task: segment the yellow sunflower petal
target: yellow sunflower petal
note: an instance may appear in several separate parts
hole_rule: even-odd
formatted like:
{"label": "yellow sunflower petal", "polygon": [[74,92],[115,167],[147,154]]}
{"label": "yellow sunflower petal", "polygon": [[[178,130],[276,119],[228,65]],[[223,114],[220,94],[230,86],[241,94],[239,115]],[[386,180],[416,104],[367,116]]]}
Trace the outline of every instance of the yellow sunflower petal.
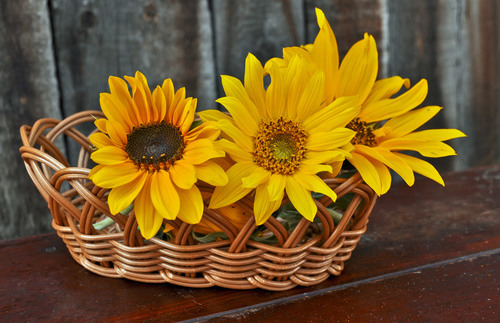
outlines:
{"label": "yellow sunflower petal", "polygon": [[165,96],[163,91],[161,87],[157,86],[153,92],[152,96],[152,100],[155,112],[156,111],[157,111],[156,115],[157,115],[154,121],[159,122],[163,121],[165,119],[167,111],[167,104]]}
{"label": "yellow sunflower petal", "polygon": [[366,158],[366,160],[372,164],[380,182],[380,191],[377,192],[377,194],[381,195],[386,193],[389,189],[391,185],[392,178],[387,166],[384,165],[392,166],[392,163],[385,158],[379,151],[378,149],[365,146],[361,145],[356,145],[356,153],[361,154]]}
{"label": "yellow sunflower petal", "polygon": [[214,110],[210,109],[212,110],[207,110],[201,111],[198,113],[200,117],[203,122],[216,121],[216,122],[222,119],[225,119],[231,121],[233,120],[229,115],[218,110]]}
{"label": "yellow sunflower petal", "polygon": [[167,112],[166,118],[170,120],[173,113],[173,110],[170,109],[174,100],[175,92],[174,86],[172,81],[170,78],[166,79],[165,79],[161,87],[165,97]]}
{"label": "yellow sunflower petal", "polygon": [[133,125],[126,111],[116,97],[109,93],[100,93],[100,105],[103,112],[108,120],[112,120],[115,122],[120,124],[124,128],[127,133],[132,129]]}
{"label": "yellow sunflower petal", "polygon": [[311,165],[322,164],[329,164],[335,161],[342,161],[349,155],[345,150],[336,149],[338,150],[318,151],[306,151],[305,157],[302,161],[303,164]]}
{"label": "yellow sunflower petal", "polygon": [[142,96],[144,96],[145,104],[145,105],[149,111],[149,119],[147,120],[158,120],[158,113],[157,109],[155,109],[153,105],[151,91],[146,78],[141,72],[137,71],[135,74],[135,78],[137,81],[138,89],[139,87]]}
{"label": "yellow sunflower petal", "polygon": [[389,170],[387,166],[377,160],[373,159],[370,159],[370,160],[378,174],[379,179],[380,177],[380,182],[381,186],[380,195],[387,193],[391,186],[392,181],[392,177]]}
{"label": "yellow sunflower petal", "polygon": [[333,178],[337,177],[342,169],[343,163],[343,161],[336,161],[336,162],[331,163],[332,171],[331,173],[325,173],[322,175],[322,179],[324,175],[327,178]]}
{"label": "yellow sunflower petal", "polygon": [[205,122],[189,131],[184,137],[189,141],[193,141],[196,139],[207,139],[214,140],[218,138],[220,134],[220,129],[217,127],[216,122],[210,121],[209,122]]}
{"label": "yellow sunflower petal", "polygon": [[270,200],[270,196],[269,195],[268,190],[265,184],[257,186],[256,190],[254,206],[254,212],[255,220],[257,225],[261,225],[265,223],[270,216],[280,207],[284,194],[282,189],[281,194],[275,201]]}
{"label": "yellow sunflower petal", "polygon": [[180,208],[180,200],[179,195],[176,188],[172,182],[170,175],[166,170],[160,170],[155,172],[151,176],[151,200],[157,212],[164,218],[170,220],[174,220],[177,216],[179,212]]}
{"label": "yellow sunflower petal", "polygon": [[266,182],[268,181],[271,174],[271,173],[263,168],[262,167],[254,166],[251,173],[247,176],[242,178],[242,187],[247,188],[255,188],[261,184]]}
{"label": "yellow sunflower petal", "polygon": [[208,161],[195,167],[196,171],[196,175],[198,179],[203,181],[211,185],[216,186],[222,186],[228,184],[228,178],[226,173],[222,167],[218,164],[212,161]]}
{"label": "yellow sunflower petal", "polygon": [[92,180],[94,175],[103,168],[109,166],[101,165],[97,165],[95,166],[89,171],[88,178]]}
{"label": "yellow sunflower petal", "polygon": [[135,164],[132,161],[123,163],[109,166],[105,165],[97,171],[92,175],[92,181],[97,185],[103,188],[112,188],[120,186],[128,183],[132,181],[144,171],[139,170]]}
{"label": "yellow sunflower petal", "polygon": [[263,80],[264,74],[264,70],[259,60],[253,55],[249,53],[245,61],[245,68],[244,85],[249,98],[254,103],[256,107],[259,111],[259,115],[263,115],[265,112],[265,93]]}
{"label": "yellow sunflower petal", "polygon": [[393,153],[388,150],[381,148],[375,148],[385,159],[384,165],[385,164],[399,174],[408,185],[411,186],[413,185],[415,180],[413,171],[409,165],[402,159]]}
{"label": "yellow sunflower petal", "polygon": [[430,157],[435,158],[456,155],[456,153],[454,149],[448,145],[442,142],[409,138],[401,137],[403,138],[397,138],[384,141],[379,144],[379,147],[383,147],[393,151],[409,150],[416,151],[425,157]]}
{"label": "yellow sunflower petal", "polygon": [[334,162],[330,165],[332,169],[332,172],[324,172],[317,175],[322,179],[332,179],[337,177],[342,169],[343,163],[343,161],[338,161],[340,162]]}
{"label": "yellow sunflower petal", "polygon": [[336,93],[336,97],[359,95],[360,103],[364,102],[371,90],[375,82],[378,71],[378,54],[375,41],[372,35],[365,34],[364,39],[353,45],[344,58],[340,66],[338,87]]}
{"label": "yellow sunflower petal", "polygon": [[107,119],[103,118],[102,118],[95,120],[95,122],[94,123],[98,130],[104,133],[108,133],[107,128]]}
{"label": "yellow sunflower petal", "polygon": [[430,129],[426,130],[415,132],[405,135],[405,138],[410,139],[420,139],[434,141],[445,141],[459,137],[463,137],[467,136],[461,131],[456,129]]}
{"label": "yellow sunflower petal", "polygon": [[320,9],[316,8],[317,22],[320,29],[311,50],[311,58],[325,74],[325,84],[324,97],[327,102],[332,102],[337,89],[339,77],[339,59],[337,43],[334,33],[324,14]]}
{"label": "yellow sunflower petal", "polygon": [[107,165],[113,165],[120,164],[126,162],[129,158],[127,153],[122,149],[115,146],[106,146],[94,151],[91,155],[91,159],[98,164]]}
{"label": "yellow sunflower petal", "polygon": [[288,197],[295,208],[298,212],[308,220],[312,222],[317,212],[317,207],[312,198],[311,193],[295,180],[295,178],[291,176],[286,176],[286,184],[285,189]]}
{"label": "yellow sunflower petal", "polygon": [[90,135],[89,138],[90,142],[97,148],[102,148],[108,146],[112,146],[113,144],[110,138],[105,134],[101,132],[97,132]]}
{"label": "yellow sunflower petal", "polygon": [[171,176],[172,181],[180,188],[185,189],[189,189],[195,184],[197,180],[196,176],[195,167],[190,163],[183,159],[177,161],[170,167],[169,172]]}
{"label": "yellow sunflower petal", "polygon": [[398,153],[393,153],[397,156],[403,160],[417,173],[424,176],[429,178],[435,181],[443,186],[445,186],[444,182],[438,171],[429,163],[421,159],[406,155]]}
{"label": "yellow sunflower petal", "polygon": [[438,113],[442,108],[437,106],[429,106],[414,110],[397,117],[388,120],[380,130],[384,133],[384,138],[388,139],[393,138],[400,137],[409,133],[418,128],[424,124]]}
{"label": "yellow sunflower petal", "polygon": [[[188,108],[187,106],[192,104],[192,98],[186,98],[186,91],[184,87],[179,89],[174,93],[172,88],[172,92],[170,95],[171,100],[170,104],[167,97],[167,113],[166,120],[176,126],[181,126],[181,118],[189,111],[185,110]],[[167,88],[171,86],[167,83],[168,84],[164,84]]]}
{"label": "yellow sunflower petal", "polygon": [[317,164],[310,164],[302,163],[299,167],[300,172],[301,172],[305,174],[317,174],[323,172],[332,172],[332,168],[331,165]]}
{"label": "yellow sunflower petal", "polygon": [[239,146],[232,142],[225,139],[221,139],[214,142],[214,146],[215,146],[225,151],[233,160],[237,162],[252,161],[253,159],[253,155],[249,152],[240,148]]}
{"label": "yellow sunflower petal", "polygon": [[348,160],[357,170],[360,174],[363,179],[366,183],[368,185],[380,196],[382,193],[381,182],[378,171],[376,170],[374,165],[366,158],[360,154],[356,153],[357,152],[352,152],[352,157],[348,158]]}
{"label": "yellow sunflower petal", "polygon": [[151,111],[148,105],[146,94],[139,80],[134,77],[128,76],[123,76],[128,82],[131,88],[132,92],[132,100],[136,107],[142,121],[145,122],[152,120],[151,115]]}
{"label": "yellow sunflower petal", "polygon": [[248,110],[246,106],[243,105],[241,101],[234,97],[223,97],[215,101],[224,106],[230,113],[239,129],[243,131],[246,135],[250,136],[254,135],[257,131],[258,127],[257,121],[254,117],[259,115],[252,115],[251,111]]}
{"label": "yellow sunflower petal", "polygon": [[266,106],[267,116],[271,119],[276,119],[282,116],[285,109],[286,100],[282,99],[286,96],[283,77],[279,67],[275,64],[270,64],[270,74],[271,80],[270,84],[267,89],[265,98],[266,100]]}
{"label": "yellow sunflower petal", "polygon": [[300,120],[304,120],[312,114],[320,110],[321,102],[322,104],[323,98],[317,94],[324,92],[325,78],[323,72],[316,72],[311,78],[307,84],[304,90],[298,93],[302,93],[302,94],[298,103],[297,108],[297,118]]}
{"label": "yellow sunflower petal", "polygon": [[277,173],[271,175],[267,186],[269,198],[272,202],[273,201],[281,200],[283,196],[286,182],[286,178],[285,180],[286,175],[282,175]]}
{"label": "yellow sunflower petal", "polygon": [[317,151],[323,151],[336,148],[337,147],[345,145],[355,136],[355,132],[349,129],[345,128],[338,128],[329,132],[325,132],[311,133],[306,144],[306,148],[310,150]]}
{"label": "yellow sunflower petal", "polygon": [[323,194],[331,198],[335,202],[337,198],[336,194],[325,182],[316,175],[305,174],[300,172],[296,172],[293,176],[297,183],[305,188],[306,190]]}
{"label": "yellow sunflower petal", "polygon": [[197,104],[197,100],[198,99],[194,98],[193,99],[189,99],[187,103],[179,117],[178,125],[180,125],[180,129],[182,134],[186,134],[189,130],[194,120],[196,111]]}
{"label": "yellow sunflower petal", "polygon": [[410,82],[408,78],[404,79],[398,76],[394,76],[392,77],[386,78],[376,81],[369,95],[365,101],[364,101],[363,105],[367,105],[374,102],[384,99],[390,98],[391,96],[395,94],[401,89],[403,85],[408,89],[410,86]]}
{"label": "yellow sunflower petal", "polygon": [[253,152],[253,143],[251,137],[245,134],[237,127],[231,122],[227,120],[220,120],[218,123],[219,128],[226,134],[233,139],[236,144],[248,152]]}
{"label": "yellow sunflower petal", "polygon": [[110,120],[107,121],[106,127],[110,138],[114,144],[115,145],[121,148],[125,148],[125,147],[127,143],[127,135],[125,131],[121,125]]}
{"label": "yellow sunflower petal", "polygon": [[[226,75],[222,75],[221,78],[222,84],[227,97],[232,97],[240,103],[232,107],[231,105],[232,110],[226,107],[232,116],[235,117],[233,111],[236,110],[241,113],[248,113],[253,122],[257,123],[258,121],[257,117],[260,115],[260,111],[264,106],[258,108],[255,104],[250,98],[246,88],[243,85],[237,78],[230,76]],[[250,61],[257,60],[252,54],[248,54],[246,61]],[[248,75],[246,79],[248,82],[248,78],[251,77],[255,78],[254,82],[258,82],[258,75]],[[264,88],[262,84],[261,90],[263,95]],[[253,85],[258,87],[258,84]],[[262,81],[262,74],[260,78]],[[250,65],[254,65],[251,62]],[[252,86],[251,88],[255,90]],[[245,110],[247,111],[240,111]]]}
{"label": "yellow sunflower petal", "polygon": [[363,106],[362,110],[359,115],[360,119],[368,123],[384,120],[396,117],[409,111],[421,104],[427,95],[428,89],[427,80],[423,79],[407,91],[396,98],[383,99]]}
{"label": "yellow sunflower petal", "polygon": [[183,155],[185,160],[189,163],[193,165],[197,165],[203,163],[208,160],[213,158],[222,157],[226,154],[221,150],[215,147],[213,140],[207,139],[199,139],[194,141],[187,145],[184,151]]}
{"label": "yellow sunflower petal", "polygon": [[199,223],[201,219],[203,214],[204,206],[202,196],[197,186],[193,185],[190,189],[180,189],[179,192],[181,210],[178,215],[178,219],[179,218],[186,223],[193,224]]}
{"label": "yellow sunflower petal", "polygon": [[308,78],[306,76],[304,72],[304,67],[302,63],[302,59],[298,56],[293,56],[289,63],[287,67],[283,69],[280,69],[283,79],[283,95],[282,99],[286,106],[281,116],[286,119],[295,119],[297,114],[298,106],[298,102],[300,98],[300,94],[302,93]]}
{"label": "yellow sunflower petal", "polygon": [[117,98],[121,103],[121,104],[126,110],[129,115],[131,122],[137,126],[144,122],[143,121],[140,114],[132,100],[129,91],[127,84],[123,79],[114,76],[110,76],[108,80],[111,95]]}
{"label": "yellow sunflower petal", "polygon": [[339,127],[343,127],[349,123],[359,112],[360,108],[357,103],[359,99],[356,95],[351,97],[344,97],[337,99],[327,106],[308,117],[303,123],[304,128],[309,131],[314,130],[320,132],[327,132]]}
{"label": "yellow sunflower petal", "polygon": [[147,180],[143,188],[135,200],[134,206],[135,214],[142,236],[146,239],[152,238],[159,230],[162,224],[163,220],[162,216],[156,211],[151,200],[150,194],[151,176],[148,176]]}
{"label": "yellow sunflower petal", "polygon": [[229,179],[228,184],[224,186],[220,186],[216,187],[213,193],[211,198],[209,207],[215,209],[229,205],[235,202],[243,197],[249,193],[252,189],[242,187],[242,178],[250,175],[254,165],[253,162],[241,162],[234,165],[227,171],[227,175]]}
{"label": "yellow sunflower petal", "polygon": [[147,179],[148,174],[145,172],[140,172],[142,173],[130,182],[124,185],[111,189],[108,198],[108,203],[110,210],[111,214],[116,214],[126,209],[134,200],[142,189]]}

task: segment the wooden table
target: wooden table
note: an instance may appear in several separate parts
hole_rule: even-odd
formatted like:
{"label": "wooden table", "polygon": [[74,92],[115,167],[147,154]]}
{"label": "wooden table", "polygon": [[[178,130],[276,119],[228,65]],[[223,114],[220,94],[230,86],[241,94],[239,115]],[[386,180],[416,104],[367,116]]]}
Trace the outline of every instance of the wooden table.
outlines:
{"label": "wooden table", "polygon": [[446,188],[425,179],[419,179],[412,189],[398,184],[389,193],[378,200],[366,233],[340,276],[331,278],[316,286],[280,292],[272,292],[260,290],[236,291],[219,288],[191,289],[167,284],[155,285],[139,283],[122,279],[104,278],[89,272],[75,263],[55,233],[0,242],[0,321],[10,322],[27,321],[94,321],[98,320],[121,321],[150,320],[173,321],[314,321],[418,320],[447,322],[462,321],[500,321],[500,164],[492,166],[444,175]]}

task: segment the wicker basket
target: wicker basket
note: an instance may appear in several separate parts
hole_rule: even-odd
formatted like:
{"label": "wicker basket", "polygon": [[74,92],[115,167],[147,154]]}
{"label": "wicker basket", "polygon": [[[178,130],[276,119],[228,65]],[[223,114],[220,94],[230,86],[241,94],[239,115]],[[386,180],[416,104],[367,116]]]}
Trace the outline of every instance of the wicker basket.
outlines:
{"label": "wicker basket", "polygon": [[[320,283],[332,275],[339,275],[365,230],[369,215],[376,201],[376,195],[356,174],[348,179],[337,178],[324,180],[340,197],[350,193],[353,197],[339,223],[335,224],[326,206],[331,202],[327,196],[316,202],[318,209],[317,217],[322,223],[313,227],[309,221],[302,219],[290,234],[276,218],[272,217],[264,224],[277,238],[277,245],[271,245],[249,240],[256,226],[252,215],[240,231],[220,212],[206,208],[203,217],[217,226],[227,235],[228,239],[202,244],[193,239],[193,226],[179,220],[167,222],[176,229],[176,236],[169,242],[156,238],[145,241],[137,229],[137,223],[133,211],[127,216],[110,214],[106,201],[108,190],[95,186],[88,178],[89,171],[87,165],[91,151],[89,139],[76,129],[76,125],[86,122],[92,122],[103,114],[97,111],[85,111],[73,115],[62,121],[51,119],[41,119],[32,126],[21,126],[22,146],[20,150],[30,177],[46,201],[53,216],[53,226],[65,243],[73,258],[84,267],[99,275],[116,278],[122,277],[141,282],[158,283],[168,282],[173,284],[191,287],[202,287],[219,286],[235,289],[245,289],[260,288],[270,290],[287,290],[298,285],[307,286]],[[72,167],[53,142],[62,134],[82,145],[76,167]],[[106,216],[111,218],[117,223],[110,229],[97,231],[92,224]],[[253,200],[250,195],[236,203],[251,214]],[[213,187],[200,185],[201,190],[210,193]]]}

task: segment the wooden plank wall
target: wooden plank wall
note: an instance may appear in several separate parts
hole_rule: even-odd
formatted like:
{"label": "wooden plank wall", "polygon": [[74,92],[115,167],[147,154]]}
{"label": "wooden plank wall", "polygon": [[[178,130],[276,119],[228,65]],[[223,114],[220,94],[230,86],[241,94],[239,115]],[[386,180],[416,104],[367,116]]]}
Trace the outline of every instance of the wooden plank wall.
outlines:
{"label": "wooden plank wall", "polygon": [[[21,144],[18,130],[21,124],[31,124],[40,117],[61,118],[81,110],[98,108],[99,92],[108,91],[107,80],[109,75],[132,75],[137,69],[145,73],[152,87],[170,76],[177,87],[186,86],[189,95],[199,97],[199,109],[216,107],[214,100],[221,95],[220,74],[227,74],[242,78],[246,54],[250,51],[263,61],[281,54],[281,47],[312,42],[317,32],[314,9],[316,5],[324,10],[336,33],[341,55],[367,31],[375,36],[379,51],[380,77],[398,75],[411,78],[412,84],[425,77],[429,82],[429,94],[425,103],[445,106],[430,126],[459,128],[469,134],[468,138],[451,142],[460,156],[442,160],[436,163],[441,172],[500,162],[500,79],[500,38],[500,3],[495,0],[406,0],[402,1],[384,0],[207,0],[169,1],[149,0],[127,1],[113,0],[6,0],[0,2],[0,147],[3,165],[0,169],[0,240],[50,231],[50,218],[45,203],[28,177],[18,151]],[[64,147],[72,156],[75,147]]]}

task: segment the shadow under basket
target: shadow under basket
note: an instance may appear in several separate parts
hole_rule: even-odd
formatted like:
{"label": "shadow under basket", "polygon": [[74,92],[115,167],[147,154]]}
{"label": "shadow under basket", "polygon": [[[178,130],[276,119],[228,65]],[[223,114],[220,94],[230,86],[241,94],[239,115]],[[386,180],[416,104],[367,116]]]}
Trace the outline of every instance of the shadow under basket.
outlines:
{"label": "shadow under basket", "polygon": [[[46,201],[53,216],[53,226],[66,245],[73,258],[88,270],[102,276],[152,283],[170,283],[183,286],[199,288],[217,286],[234,289],[246,289],[259,288],[278,291],[300,286],[315,285],[325,280],[331,275],[338,276],[364,232],[377,197],[371,188],[364,184],[357,173],[349,178],[325,179],[326,184],[334,190],[339,198],[348,195],[352,198],[345,208],[339,221],[334,221],[327,207],[332,202],[327,196],[315,201],[319,209],[314,223],[302,218],[291,232],[275,217],[271,216],[262,228],[276,236],[276,243],[270,244],[255,241],[250,238],[256,227],[252,212],[253,198],[250,194],[236,203],[251,216],[239,231],[220,211],[207,208],[209,197],[205,200],[204,220],[216,225],[228,238],[204,244],[193,238],[193,226],[178,220],[164,222],[175,229],[176,235],[168,241],[157,238],[144,240],[139,232],[133,209],[127,216],[110,214],[107,202],[108,190],[96,186],[87,178],[90,170],[87,166],[92,149],[88,138],[74,127],[80,124],[93,122],[96,117],[104,117],[101,111],[85,111],[73,115],[62,121],[51,119],[40,119],[32,126],[21,126],[22,146],[20,150],[30,177]],[[68,142],[72,140],[81,146],[76,168],[71,165],[53,142],[62,135],[67,135]],[[113,219],[115,224],[102,230],[96,230],[93,224],[107,217]],[[199,182],[198,187],[209,196],[214,188]]]}

